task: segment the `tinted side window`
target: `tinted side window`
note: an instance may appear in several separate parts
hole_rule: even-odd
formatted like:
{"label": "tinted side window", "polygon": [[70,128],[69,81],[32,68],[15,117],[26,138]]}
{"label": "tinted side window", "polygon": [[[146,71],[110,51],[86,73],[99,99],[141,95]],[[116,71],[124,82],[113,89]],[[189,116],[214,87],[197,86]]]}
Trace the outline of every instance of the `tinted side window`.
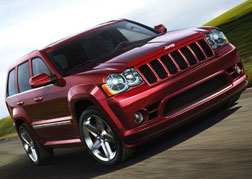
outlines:
{"label": "tinted side window", "polygon": [[26,62],[18,66],[18,84],[19,92],[23,92],[27,90],[31,89],[31,87],[29,83],[29,77],[30,79],[29,72],[29,66],[28,62]]}
{"label": "tinted side window", "polygon": [[10,71],[8,78],[8,83],[7,92],[7,96],[10,96],[16,94],[15,83],[15,69],[14,69]]}
{"label": "tinted side window", "polygon": [[32,66],[33,76],[35,76],[39,74],[44,73],[48,75],[48,76],[52,76],[50,71],[46,65],[41,58],[37,57],[37,58],[32,59]]}

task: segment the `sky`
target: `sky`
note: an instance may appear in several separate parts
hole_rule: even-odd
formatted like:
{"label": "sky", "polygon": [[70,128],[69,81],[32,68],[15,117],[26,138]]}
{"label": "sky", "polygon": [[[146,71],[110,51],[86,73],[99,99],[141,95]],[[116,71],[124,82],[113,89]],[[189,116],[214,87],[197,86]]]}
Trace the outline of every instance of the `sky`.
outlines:
{"label": "sky", "polygon": [[0,52],[1,56],[0,61],[0,119],[9,115],[5,103],[5,91],[7,71],[10,65],[26,54],[36,49],[39,49],[53,42],[68,36],[79,32],[101,23],[111,20],[125,18],[145,24],[152,27],[159,24],[164,24],[168,30],[172,30],[190,27],[200,26],[230,9],[245,1],[245,0],[157,0],[129,0],[125,1],[119,0],[73,0],[69,1],[65,0],[0,0]]}

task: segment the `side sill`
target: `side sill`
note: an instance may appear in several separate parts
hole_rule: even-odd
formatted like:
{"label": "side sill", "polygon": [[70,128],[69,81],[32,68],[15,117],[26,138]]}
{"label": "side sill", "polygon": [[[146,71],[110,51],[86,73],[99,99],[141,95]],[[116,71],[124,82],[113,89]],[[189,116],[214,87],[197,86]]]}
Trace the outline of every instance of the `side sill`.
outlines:
{"label": "side sill", "polygon": [[43,145],[50,147],[57,146],[61,147],[66,146],[72,147],[73,146],[81,146],[82,142],[81,144],[81,140],[80,138],[77,138],[73,139],[61,140],[53,141],[49,141],[45,142],[45,144]]}
{"label": "side sill", "polygon": [[51,127],[60,126],[72,124],[73,123],[69,120],[67,121],[55,122],[51,123],[41,124],[33,125],[34,130],[35,129],[44,128]]}

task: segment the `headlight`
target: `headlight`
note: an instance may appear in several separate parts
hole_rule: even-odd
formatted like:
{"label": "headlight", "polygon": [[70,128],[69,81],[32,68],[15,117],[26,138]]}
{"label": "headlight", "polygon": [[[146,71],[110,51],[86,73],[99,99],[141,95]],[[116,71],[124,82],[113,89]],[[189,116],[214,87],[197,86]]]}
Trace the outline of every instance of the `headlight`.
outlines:
{"label": "headlight", "polygon": [[210,45],[211,45],[213,49],[217,49],[217,48],[225,45],[229,42],[228,41],[226,37],[223,32],[220,31],[216,29],[211,29],[213,30],[209,33],[207,33],[206,32],[205,37],[208,41]]}
{"label": "headlight", "polygon": [[110,96],[126,91],[129,87],[139,85],[143,80],[134,68],[129,68],[120,73],[113,73],[109,75],[108,76],[106,80],[106,84],[103,84],[102,87],[105,92]]}
{"label": "headlight", "polygon": [[108,87],[109,88],[113,91],[117,92],[119,93],[128,89],[128,86],[125,79],[121,74],[118,74],[114,73],[116,74],[110,74],[107,78],[106,83]]}

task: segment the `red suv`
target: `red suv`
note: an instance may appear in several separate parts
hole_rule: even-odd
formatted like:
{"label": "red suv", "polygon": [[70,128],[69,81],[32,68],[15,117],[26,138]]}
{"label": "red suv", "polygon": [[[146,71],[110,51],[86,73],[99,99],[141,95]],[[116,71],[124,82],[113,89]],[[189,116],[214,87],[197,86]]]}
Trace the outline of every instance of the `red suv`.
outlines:
{"label": "red suv", "polygon": [[33,163],[38,165],[53,157],[53,148],[84,145],[96,160],[106,165],[115,164],[127,158],[135,146],[202,115],[207,112],[225,104],[236,101],[247,86],[247,77],[244,71],[243,66],[236,49],[219,29],[214,27],[204,27],[192,28],[167,32],[163,25],[159,25],[153,28],[131,21],[123,19],[102,24],[94,28],[56,42],[44,48],[32,52],[23,57],[16,63],[9,68],[7,81],[6,96],[6,102],[7,106],[25,150]]}

